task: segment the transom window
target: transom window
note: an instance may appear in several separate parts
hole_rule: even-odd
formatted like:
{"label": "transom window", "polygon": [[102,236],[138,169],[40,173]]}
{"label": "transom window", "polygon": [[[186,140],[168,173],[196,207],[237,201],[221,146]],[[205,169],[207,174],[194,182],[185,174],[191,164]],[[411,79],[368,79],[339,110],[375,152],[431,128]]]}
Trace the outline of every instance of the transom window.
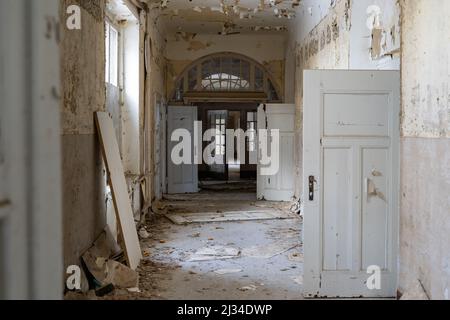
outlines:
{"label": "transom window", "polygon": [[179,77],[175,87],[175,91],[172,99],[176,101],[182,101],[185,93],[190,92],[256,92],[267,93],[267,101],[279,101],[279,95],[267,71],[261,65],[242,56],[231,54],[221,54],[203,58],[195,63]]}

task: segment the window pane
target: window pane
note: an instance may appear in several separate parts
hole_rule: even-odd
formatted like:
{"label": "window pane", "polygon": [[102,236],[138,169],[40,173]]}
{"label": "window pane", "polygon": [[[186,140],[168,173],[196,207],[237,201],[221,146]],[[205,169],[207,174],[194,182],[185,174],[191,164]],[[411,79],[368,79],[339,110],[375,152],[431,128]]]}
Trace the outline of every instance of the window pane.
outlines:
{"label": "window pane", "polygon": [[119,47],[118,38],[118,31],[110,25],[109,28],[109,83],[115,86],[119,85],[118,84],[118,51]]}
{"label": "window pane", "polygon": [[255,90],[258,91],[264,91],[264,74],[263,70],[257,67],[255,67]]}
{"label": "window pane", "polygon": [[110,59],[109,55],[110,55],[109,49],[110,47],[110,25],[107,23],[105,23],[105,82],[108,83],[109,83],[110,68]]}
{"label": "window pane", "polygon": [[196,89],[197,81],[197,68],[195,67],[188,72],[188,90],[194,90]]}
{"label": "window pane", "polygon": [[273,84],[270,80],[268,80],[269,88],[269,93],[268,91],[269,96],[269,100],[274,101],[280,100],[279,99],[279,98],[276,90]]}

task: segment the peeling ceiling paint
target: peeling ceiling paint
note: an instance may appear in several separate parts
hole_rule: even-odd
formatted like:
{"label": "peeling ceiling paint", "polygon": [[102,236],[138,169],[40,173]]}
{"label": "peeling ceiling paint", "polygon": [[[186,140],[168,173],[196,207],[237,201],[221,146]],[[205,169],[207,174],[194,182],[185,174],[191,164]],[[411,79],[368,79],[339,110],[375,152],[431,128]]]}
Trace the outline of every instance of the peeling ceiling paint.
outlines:
{"label": "peeling ceiling paint", "polygon": [[106,3],[106,12],[109,17],[113,20],[117,21],[121,21],[125,20],[130,21],[135,21],[136,19],[130,10],[124,2],[123,0],[107,0]]}
{"label": "peeling ceiling paint", "polygon": [[244,33],[267,32],[283,32],[287,30],[288,22],[296,17],[296,10],[301,1],[299,0],[145,0],[150,10],[158,10],[160,18],[168,32],[173,34],[179,32],[220,34],[225,35]]}

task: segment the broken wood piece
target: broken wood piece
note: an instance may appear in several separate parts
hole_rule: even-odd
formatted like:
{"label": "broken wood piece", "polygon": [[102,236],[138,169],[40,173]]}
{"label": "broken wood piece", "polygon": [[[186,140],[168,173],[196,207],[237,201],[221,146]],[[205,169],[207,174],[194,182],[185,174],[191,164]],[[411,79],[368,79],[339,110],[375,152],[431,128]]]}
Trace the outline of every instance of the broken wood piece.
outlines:
{"label": "broken wood piece", "polygon": [[192,213],[170,213],[165,215],[169,220],[178,225],[183,225],[195,223],[229,222],[240,221],[249,221],[268,220],[289,219],[293,219],[294,217],[289,215],[282,212],[266,211],[230,211],[228,212],[220,212]]}
{"label": "broken wood piece", "polygon": [[215,260],[220,260],[231,259],[239,257],[241,252],[239,248],[220,246],[213,246],[211,247],[201,248],[194,253],[188,260],[188,262],[208,261]]}
{"label": "broken wood piece", "polygon": [[106,283],[111,283],[116,287],[125,289],[138,287],[139,278],[137,272],[126,266],[113,260],[106,261],[106,277],[104,281]]}
{"label": "broken wood piece", "polygon": [[294,262],[304,262],[304,257],[302,253],[297,252],[293,252],[288,255],[288,260]]}
{"label": "broken wood piece", "polygon": [[237,273],[239,273],[243,271],[242,269],[221,269],[214,271],[216,274],[223,275]]}
{"label": "broken wood piece", "polygon": [[242,250],[242,256],[246,257],[266,259],[269,259],[286,252],[299,246],[299,244],[295,241],[287,241],[283,240],[279,241],[265,245],[259,246],[253,246]]}
{"label": "broken wood piece", "polygon": [[128,195],[127,186],[122,162],[112,120],[109,114],[102,112],[96,112],[95,117],[100,139],[100,143],[102,147],[102,152],[108,172],[110,180],[114,206],[121,230],[125,248],[124,249],[127,262],[133,271],[137,268],[142,258],[141,250],[131,205],[130,199]]}

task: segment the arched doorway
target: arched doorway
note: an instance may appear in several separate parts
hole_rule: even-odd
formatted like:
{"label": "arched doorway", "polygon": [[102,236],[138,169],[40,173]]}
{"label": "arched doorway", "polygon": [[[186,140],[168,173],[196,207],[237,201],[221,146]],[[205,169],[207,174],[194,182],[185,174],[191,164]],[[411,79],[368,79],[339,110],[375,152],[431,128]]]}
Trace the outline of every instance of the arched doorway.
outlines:
{"label": "arched doorway", "polygon": [[280,88],[281,84],[277,84],[274,80],[274,76],[263,65],[248,57],[239,54],[228,52],[215,54],[206,56],[197,60],[188,66],[177,78],[175,88],[170,96],[171,102],[175,104],[191,104],[197,102],[251,102],[262,103],[266,102],[279,103],[283,100]]}
{"label": "arched doorway", "polygon": [[[246,140],[245,153],[248,160],[250,152],[256,152],[257,107],[263,103],[282,103],[282,95],[278,85],[274,80],[274,76],[264,66],[250,58],[242,55],[229,52],[224,52],[203,57],[190,64],[178,77],[173,91],[170,96],[171,105],[196,106],[198,121],[202,122],[202,134],[211,129],[219,129],[224,133],[215,137],[216,147],[214,157],[222,157],[223,163],[210,165],[204,163],[198,166],[199,181],[242,181],[251,182],[257,179],[257,169],[256,164],[240,163],[226,154],[227,142],[225,131],[229,129],[241,129],[250,133]],[[235,145],[235,154],[237,154],[238,145]],[[204,143],[203,150],[207,147],[208,143]]]}

